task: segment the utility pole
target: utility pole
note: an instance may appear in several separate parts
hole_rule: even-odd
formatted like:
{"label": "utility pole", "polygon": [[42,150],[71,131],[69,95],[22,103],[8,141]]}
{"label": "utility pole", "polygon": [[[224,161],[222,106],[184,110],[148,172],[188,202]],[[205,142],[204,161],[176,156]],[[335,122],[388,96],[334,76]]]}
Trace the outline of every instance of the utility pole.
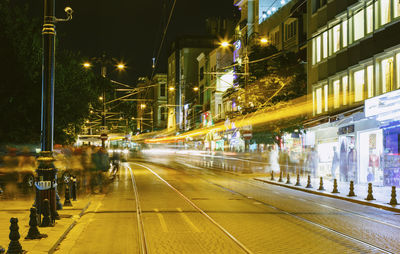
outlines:
{"label": "utility pole", "polygon": [[59,217],[56,209],[57,203],[56,197],[57,195],[57,170],[54,165],[53,146],[54,120],[54,95],[55,73],[55,56],[56,22],[63,21],[68,21],[72,19],[72,9],[66,6],[65,11],[67,15],[67,19],[57,19],[55,16],[55,0],[44,0],[44,20],[42,32],[42,45],[43,49],[42,62],[42,91],[41,114],[41,151],[38,158],[39,165],[37,171],[37,178],[35,179],[36,193],[35,201],[39,214],[43,214],[46,207],[43,206],[45,198],[49,201],[51,222],[43,226],[52,226]]}
{"label": "utility pole", "polygon": [[[105,148],[105,141],[108,139],[106,121],[106,113],[107,115],[106,108],[106,96],[105,87],[103,87],[102,104],[102,125],[101,130],[102,128],[101,138],[102,144],[102,148]],[[105,55],[103,55],[103,59],[101,63],[102,64],[101,69],[101,76],[104,78],[106,78],[107,68],[106,70],[105,59]]]}

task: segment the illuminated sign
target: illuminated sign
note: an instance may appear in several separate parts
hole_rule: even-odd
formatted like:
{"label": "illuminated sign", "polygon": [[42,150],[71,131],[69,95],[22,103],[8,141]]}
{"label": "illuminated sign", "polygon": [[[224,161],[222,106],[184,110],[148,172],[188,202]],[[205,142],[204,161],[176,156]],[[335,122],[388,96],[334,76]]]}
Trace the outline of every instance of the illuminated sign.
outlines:
{"label": "illuminated sign", "polygon": [[400,110],[400,90],[396,90],[391,92],[375,97],[365,100],[365,116],[368,117],[380,115]]}
{"label": "illuminated sign", "polygon": [[239,50],[241,49],[242,45],[241,40],[239,40],[235,42],[234,45],[234,49],[235,47],[233,54],[233,61],[236,62],[239,57]]}

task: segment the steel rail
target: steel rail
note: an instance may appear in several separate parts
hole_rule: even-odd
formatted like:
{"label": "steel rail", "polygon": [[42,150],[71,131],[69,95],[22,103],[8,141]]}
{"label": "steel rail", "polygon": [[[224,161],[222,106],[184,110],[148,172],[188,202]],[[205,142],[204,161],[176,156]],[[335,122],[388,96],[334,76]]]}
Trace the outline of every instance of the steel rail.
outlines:
{"label": "steel rail", "polygon": [[181,192],[164,179],[154,171],[150,168],[144,165],[132,162],[131,163],[146,169],[148,170],[178,194],[194,208],[204,216],[212,223],[216,226],[226,235],[232,240],[245,252],[249,254],[250,254],[254,253],[250,250],[236,238],[218,223],[204,211],[195,204],[187,197]]}
{"label": "steel rail", "polygon": [[140,252],[140,253],[144,254],[148,254],[148,250],[146,238],[144,228],[142,216],[142,211],[141,209],[139,197],[136,183],[134,175],[131,168],[130,169],[129,165],[125,165],[129,170],[131,176],[132,184],[135,195],[136,206],[136,210],[138,225]]}
{"label": "steel rail", "polygon": [[[389,251],[382,248],[373,244],[367,242],[363,240],[356,238],[344,233],[338,231],[329,227],[302,217],[292,213],[286,211],[273,205],[267,203],[261,200],[256,199],[234,190],[213,182],[203,178],[205,177],[201,177],[203,180],[209,183],[227,191],[241,196],[247,199],[249,199],[253,201],[256,201],[262,204],[278,211],[292,217],[315,226],[336,234],[341,236],[341,237],[345,238],[374,249],[378,250],[383,253],[394,254],[394,252]],[[244,184],[236,180],[232,180],[242,184]],[[258,186],[254,185],[253,186],[261,188]],[[387,225],[386,223],[382,223],[382,224]]]}

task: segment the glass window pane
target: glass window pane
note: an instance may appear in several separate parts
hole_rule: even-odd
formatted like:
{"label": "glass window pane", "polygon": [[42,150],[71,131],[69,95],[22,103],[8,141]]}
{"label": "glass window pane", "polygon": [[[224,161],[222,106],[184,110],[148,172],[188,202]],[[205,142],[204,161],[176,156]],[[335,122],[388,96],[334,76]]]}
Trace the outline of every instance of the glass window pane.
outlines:
{"label": "glass window pane", "polygon": [[389,22],[390,22],[390,11],[391,13],[390,2],[392,1],[388,0],[380,0],[380,16],[381,14],[380,24],[383,25]]}
{"label": "glass window pane", "polygon": [[364,37],[364,10],[362,10],[353,15],[353,22],[354,28],[353,26],[354,35],[354,39],[355,41]]}
{"label": "glass window pane", "polygon": [[340,30],[340,25],[341,24],[337,25],[333,28],[333,51],[334,53],[338,51],[340,48],[340,36],[341,28]]}
{"label": "glass window pane", "polygon": [[322,113],[322,88],[318,88],[317,90],[316,88],[316,113],[318,114]]}
{"label": "glass window pane", "polygon": [[[346,47],[347,46],[348,36],[347,37],[348,31],[347,33],[348,21],[346,20],[342,22],[342,32],[343,30],[342,43],[343,47]],[[339,46],[340,48],[340,45]]]}
{"label": "glass window pane", "polygon": [[363,100],[364,86],[364,70],[362,70],[354,72],[353,76],[354,78],[354,98],[355,102],[357,102]]}
{"label": "glass window pane", "polygon": [[328,111],[328,104],[329,106],[328,101],[329,101],[328,94],[328,85],[324,85],[324,110],[327,111]]}
{"label": "glass window pane", "polygon": [[396,0],[394,2],[394,17],[396,18],[400,16],[400,1]]}
{"label": "glass window pane", "polygon": [[340,104],[340,80],[335,80],[333,83],[334,102],[334,108],[339,108]]}
{"label": "glass window pane", "polygon": [[316,62],[316,38],[314,38],[312,42],[313,42],[312,45],[312,64],[315,64]]}
{"label": "glass window pane", "polygon": [[374,96],[374,88],[373,71],[373,65],[371,65],[367,67],[367,94],[368,98],[370,98]]}
{"label": "glass window pane", "polygon": [[328,40],[327,31],[323,33],[322,36],[322,42],[323,54],[323,58],[326,58],[328,54]]}
{"label": "glass window pane", "polygon": [[316,39],[316,61],[317,63],[320,62],[321,58],[321,36],[318,36]]}
{"label": "glass window pane", "polygon": [[315,89],[312,94],[313,102],[313,113],[315,116],[316,110],[316,106],[315,93]]}
{"label": "glass window pane", "polygon": [[342,87],[343,101],[343,105],[347,105],[348,103],[348,76],[343,76],[342,79]]}
{"label": "glass window pane", "polygon": [[366,33],[368,34],[372,32],[373,30],[373,6],[372,4],[368,6],[366,10],[366,23],[367,21],[366,30],[367,30]]}
{"label": "glass window pane", "polygon": [[396,56],[396,64],[397,74],[396,72],[397,76],[397,84],[396,88],[400,88],[400,54],[399,52]]}
{"label": "glass window pane", "polygon": [[390,91],[393,90],[393,58],[388,58],[381,61],[381,71],[382,89],[382,93],[385,93]]}

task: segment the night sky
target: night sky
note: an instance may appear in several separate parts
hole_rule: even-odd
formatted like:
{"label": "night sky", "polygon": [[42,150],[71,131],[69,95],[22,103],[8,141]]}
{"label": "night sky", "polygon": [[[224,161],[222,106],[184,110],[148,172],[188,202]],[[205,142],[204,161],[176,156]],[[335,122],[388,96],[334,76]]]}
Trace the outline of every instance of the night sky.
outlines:
{"label": "night sky", "polygon": [[[122,81],[134,83],[137,76],[151,76],[152,55],[156,55],[162,36],[163,24],[165,24],[174,0],[166,0],[167,9],[163,15],[163,0],[84,0],[56,1],[57,6],[56,10],[58,18],[64,17],[63,11],[65,4],[69,2],[74,11],[74,16],[72,21],[68,23],[61,23],[57,24],[58,42],[61,47],[80,51],[84,56],[91,57],[100,56],[103,51],[110,56],[124,60],[129,67]],[[177,0],[174,13],[172,17],[159,61],[157,71],[166,73],[166,67],[167,52],[171,42],[177,35],[186,34],[205,34],[205,18],[212,16],[233,17],[233,0]]]}

